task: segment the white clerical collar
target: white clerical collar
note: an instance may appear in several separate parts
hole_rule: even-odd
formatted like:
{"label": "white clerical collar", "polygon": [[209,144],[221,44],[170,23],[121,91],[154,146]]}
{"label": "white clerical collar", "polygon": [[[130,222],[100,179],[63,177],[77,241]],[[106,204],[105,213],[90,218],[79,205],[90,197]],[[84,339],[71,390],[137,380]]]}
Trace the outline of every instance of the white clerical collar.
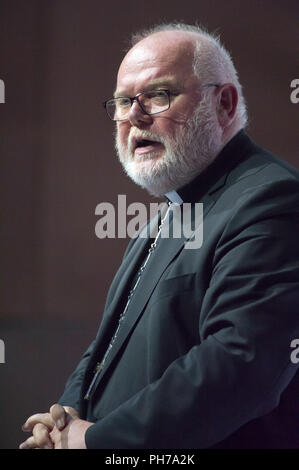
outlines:
{"label": "white clerical collar", "polygon": [[173,190],[165,194],[165,197],[173,203],[175,203],[180,205],[184,202],[183,201],[179,195],[175,190]]}

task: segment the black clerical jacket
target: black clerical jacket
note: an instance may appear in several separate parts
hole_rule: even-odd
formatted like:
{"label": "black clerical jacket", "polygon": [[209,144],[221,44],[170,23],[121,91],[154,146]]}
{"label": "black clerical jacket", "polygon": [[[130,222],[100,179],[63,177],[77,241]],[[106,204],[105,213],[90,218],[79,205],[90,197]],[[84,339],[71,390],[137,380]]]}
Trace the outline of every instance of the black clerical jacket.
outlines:
{"label": "black clerical jacket", "polygon": [[77,408],[81,417],[96,423],[87,430],[85,438],[88,448],[124,449],[159,448],[299,448],[299,408],[298,367],[299,357],[291,346],[292,341],[299,338],[299,177],[295,170],[252,142],[244,131],[240,131],[224,148],[213,163],[200,175],[178,192],[184,202],[203,202],[203,224],[194,230],[203,230],[203,243],[199,249],[186,249],[186,237],[163,239],[159,242],[131,300],[126,317],[100,374],[96,377],[88,400],[84,399],[93,379],[96,365],[103,358],[125,304],[132,280],[147,253],[150,240],[140,237],[131,241],[109,291],[101,325],[97,335],[68,381],[59,403]]}

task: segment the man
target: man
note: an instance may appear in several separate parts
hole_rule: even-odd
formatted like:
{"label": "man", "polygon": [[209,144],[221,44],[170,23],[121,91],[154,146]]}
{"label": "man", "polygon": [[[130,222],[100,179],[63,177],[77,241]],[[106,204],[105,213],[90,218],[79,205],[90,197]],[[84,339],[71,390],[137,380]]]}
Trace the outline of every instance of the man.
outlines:
{"label": "man", "polygon": [[[299,262],[297,242],[299,213],[299,184],[297,171],[254,144],[244,132],[247,116],[241,87],[231,59],[219,41],[199,28],[185,25],[158,26],[137,37],[120,66],[114,98],[106,103],[106,112],[117,124],[116,146],[121,163],[131,178],[154,195],[166,195],[168,201],[192,207],[199,202],[203,203],[203,244],[198,249],[187,249],[185,237],[162,238],[159,230],[154,240],[141,236],[131,241],[109,291],[101,326],[96,338],[69,379],[62,397],[48,412],[31,416],[22,428],[33,433],[20,448],[202,448],[295,447],[299,445],[298,422],[298,378],[296,361],[291,361],[291,341],[299,337],[298,316],[299,294]],[[172,224],[169,210],[162,213],[163,221]],[[197,224],[193,233],[202,229]]]}

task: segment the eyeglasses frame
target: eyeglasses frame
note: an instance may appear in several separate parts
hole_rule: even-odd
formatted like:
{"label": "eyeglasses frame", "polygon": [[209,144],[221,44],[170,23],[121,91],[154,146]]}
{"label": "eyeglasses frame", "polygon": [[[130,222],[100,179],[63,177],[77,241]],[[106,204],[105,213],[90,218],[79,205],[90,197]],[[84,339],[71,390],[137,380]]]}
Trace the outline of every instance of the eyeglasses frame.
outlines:
{"label": "eyeglasses frame", "polygon": [[[142,92],[138,93],[135,97],[120,96],[116,98],[111,98],[107,100],[102,103],[108,116],[112,121],[116,122],[120,122],[128,120],[128,117],[124,119],[114,119],[109,116],[107,109],[107,103],[110,101],[120,99],[122,98],[129,99],[131,103],[130,110],[135,100],[136,101],[144,114],[149,115],[155,115],[163,112],[168,110],[170,107],[170,96],[172,95],[176,95],[176,93],[174,93],[169,90],[165,89],[161,90],[157,90],[158,91],[162,91],[166,93],[168,97],[168,107],[160,111],[153,113],[149,113],[144,110],[141,103],[140,104],[139,97],[142,95],[146,93],[150,93],[156,90],[151,90],[147,92]],[[200,86],[202,87],[219,87],[222,85],[215,83],[210,83],[206,84]]]}

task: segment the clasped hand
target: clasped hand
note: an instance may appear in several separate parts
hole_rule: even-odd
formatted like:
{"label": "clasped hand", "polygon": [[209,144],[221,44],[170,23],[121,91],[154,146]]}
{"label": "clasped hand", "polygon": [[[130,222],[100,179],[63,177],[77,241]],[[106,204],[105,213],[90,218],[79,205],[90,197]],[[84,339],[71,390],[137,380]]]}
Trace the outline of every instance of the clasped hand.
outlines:
{"label": "clasped hand", "polygon": [[32,436],[30,437],[19,446],[19,449],[86,449],[85,440],[85,433],[88,427],[94,424],[93,423],[82,420],[75,409],[71,407],[54,404],[48,413],[43,413],[35,414],[29,417],[22,427],[23,431],[28,432],[32,432]]}

